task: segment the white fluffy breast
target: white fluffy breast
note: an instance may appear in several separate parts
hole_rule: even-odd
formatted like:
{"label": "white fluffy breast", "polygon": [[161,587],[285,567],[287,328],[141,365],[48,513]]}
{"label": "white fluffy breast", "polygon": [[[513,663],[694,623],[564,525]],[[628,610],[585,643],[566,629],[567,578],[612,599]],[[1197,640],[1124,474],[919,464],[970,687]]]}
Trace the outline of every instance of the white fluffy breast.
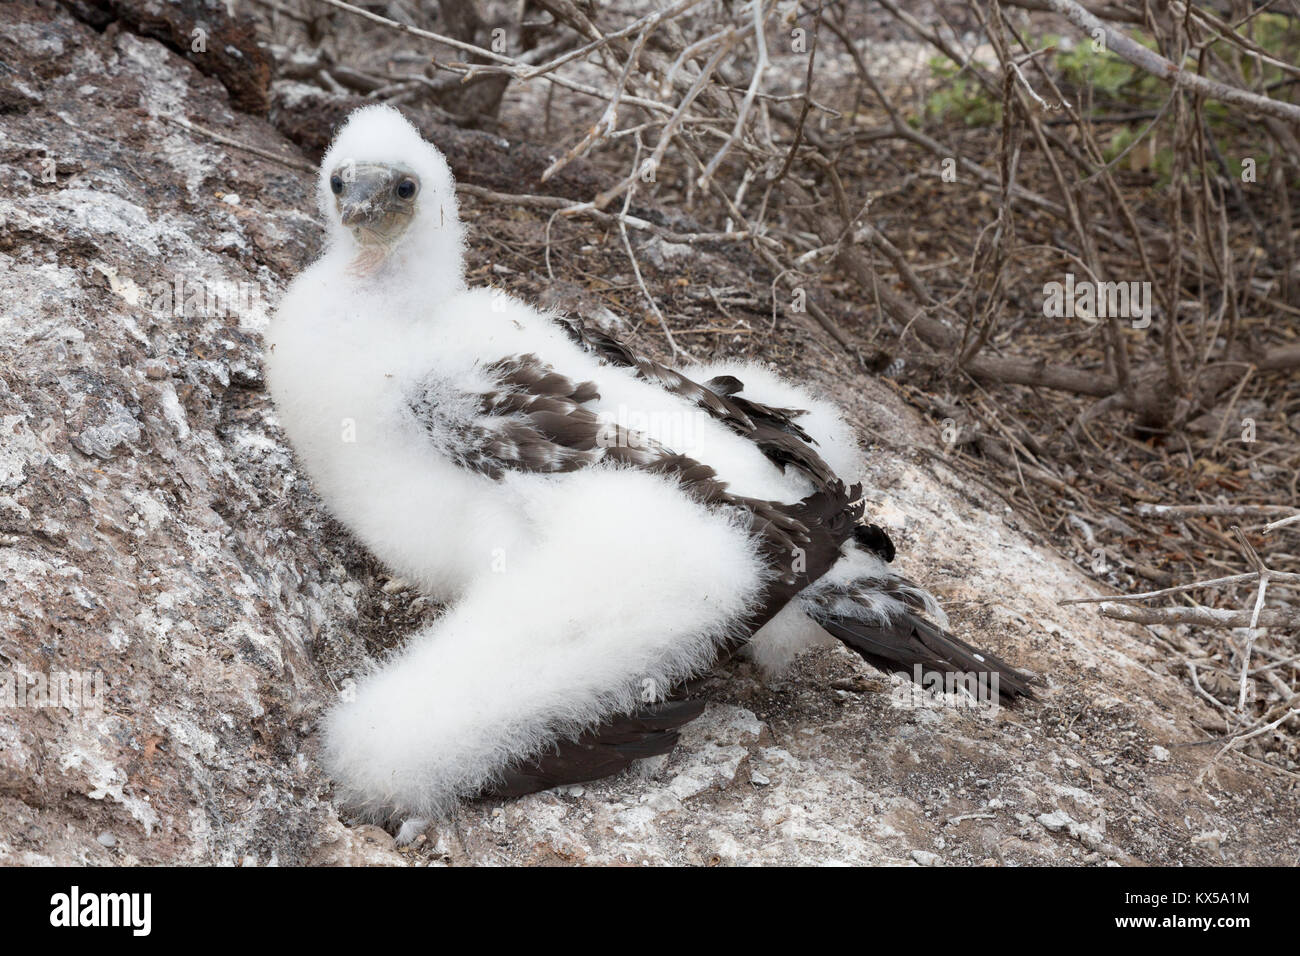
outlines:
{"label": "white fluffy breast", "polygon": [[526,534],[519,516],[500,485],[456,466],[419,428],[408,408],[415,383],[425,377],[434,359],[423,323],[399,320],[382,302],[316,273],[327,272],[328,258],[305,272],[287,294],[267,335],[267,379],[283,427],[317,490],[332,511],[372,551],[397,572],[439,597],[454,597],[476,576],[490,570],[497,549],[515,547]]}

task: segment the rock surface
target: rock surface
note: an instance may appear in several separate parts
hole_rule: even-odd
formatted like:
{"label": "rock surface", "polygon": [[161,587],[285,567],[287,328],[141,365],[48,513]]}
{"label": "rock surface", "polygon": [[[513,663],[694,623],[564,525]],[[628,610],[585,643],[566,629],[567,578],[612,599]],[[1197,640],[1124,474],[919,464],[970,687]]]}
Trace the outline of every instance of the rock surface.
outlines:
{"label": "rock surface", "polygon": [[[945,468],[935,440],[880,381],[838,375],[812,362],[796,371],[852,408],[873,446],[872,505],[899,540],[903,565],[946,600],[956,629],[1047,678],[1044,702],[1014,711],[895,707],[894,685],[837,649],[801,657],[784,682],[765,687],[746,663],[731,664],[708,684],[712,702],[671,757],[641,774],[507,802],[468,805],[450,822],[409,821],[397,835],[360,824],[334,805],[316,759],[315,722],[348,676],[434,610],[382,574],[324,514],[284,443],[261,381],[261,335],[278,292],[313,253],[318,235],[303,155],[266,122],[231,108],[225,88],[159,43],[112,26],[98,33],[53,4],[7,3],[0,12],[0,380],[0,669],[28,686],[72,674],[83,693],[49,706],[9,706],[0,694],[0,863],[882,863],[917,865],[1050,863],[1296,863],[1300,850],[1295,780],[1226,757],[1202,785],[1195,777],[1215,748],[1193,747],[1215,720],[1152,635],[1055,601],[1093,592],[1075,568],[1026,537],[994,497]],[[717,284],[748,278],[723,256],[682,263],[663,254],[665,269],[705,268]],[[195,133],[174,117],[297,164],[283,165]],[[802,331],[809,356],[828,353],[816,334]],[[471,219],[471,244],[492,224],[481,214]]]}

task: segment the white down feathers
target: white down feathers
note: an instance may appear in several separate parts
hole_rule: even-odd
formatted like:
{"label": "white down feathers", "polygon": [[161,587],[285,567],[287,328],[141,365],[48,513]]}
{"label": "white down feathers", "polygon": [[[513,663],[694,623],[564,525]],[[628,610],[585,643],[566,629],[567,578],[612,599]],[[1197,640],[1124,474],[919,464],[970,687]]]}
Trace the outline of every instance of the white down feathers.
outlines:
{"label": "white down feathers", "polygon": [[[736,494],[793,502],[814,490],[792,469],[785,475],[753,445],[686,401],[602,362],[573,343],[545,314],[505,294],[464,288],[463,239],[451,175],[442,156],[390,107],[366,107],[350,117],[322,162],[318,197],[329,228],[327,248],[290,286],[268,331],[267,376],[281,422],[314,486],[331,511],[391,569],[451,606],[441,618],[357,682],[355,693],[331,710],[323,726],[325,764],[349,803],[366,810],[436,814],[483,787],[513,759],[532,755],[560,735],[665,695],[679,680],[710,665],[719,642],[754,608],[767,573],[749,533],[737,517],[709,510],[684,494],[672,479],[601,466],[561,475],[510,473],[499,481],[468,471],[447,455],[477,411],[461,397],[490,385],[482,367],[503,357],[533,352],[571,380],[595,382],[601,395],[590,407],[714,468]],[[347,160],[404,163],[423,179],[414,223],[382,268],[362,279],[348,271],[359,247],[338,221],[328,183],[331,170]],[[760,367],[687,369],[695,380],[734,373],[757,402],[811,409],[802,420],[831,467],[848,480],[861,473],[857,441],[838,413]],[[752,649],[761,663],[777,667],[823,633],[791,605],[757,635]],[[421,422],[410,412],[413,395],[437,400],[437,422]],[[855,552],[854,563],[884,566],[873,556]]]}

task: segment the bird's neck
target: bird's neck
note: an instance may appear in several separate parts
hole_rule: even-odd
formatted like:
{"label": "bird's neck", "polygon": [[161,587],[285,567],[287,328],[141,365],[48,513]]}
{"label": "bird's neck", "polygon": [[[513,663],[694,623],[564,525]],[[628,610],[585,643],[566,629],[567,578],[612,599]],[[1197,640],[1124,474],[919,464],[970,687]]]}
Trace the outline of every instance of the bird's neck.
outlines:
{"label": "bird's neck", "polygon": [[349,270],[355,278],[379,297],[397,297],[406,302],[417,302],[425,308],[435,306],[465,290],[464,264],[459,235],[448,233],[425,238],[421,241],[403,242],[385,256],[370,262],[363,250],[348,237],[344,251],[349,261]]}

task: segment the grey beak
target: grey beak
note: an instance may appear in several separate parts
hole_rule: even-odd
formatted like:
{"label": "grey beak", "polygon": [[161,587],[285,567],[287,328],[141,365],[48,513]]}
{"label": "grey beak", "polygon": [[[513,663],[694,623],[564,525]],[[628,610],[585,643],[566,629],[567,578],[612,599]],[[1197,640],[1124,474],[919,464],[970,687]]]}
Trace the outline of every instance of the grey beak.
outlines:
{"label": "grey beak", "polygon": [[344,189],[338,200],[341,220],[346,228],[370,223],[384,216],[385,208],[383,200],[386,196],[390,181],[390,176],[384,173],[358,170],[351,182],[345,182]]}

